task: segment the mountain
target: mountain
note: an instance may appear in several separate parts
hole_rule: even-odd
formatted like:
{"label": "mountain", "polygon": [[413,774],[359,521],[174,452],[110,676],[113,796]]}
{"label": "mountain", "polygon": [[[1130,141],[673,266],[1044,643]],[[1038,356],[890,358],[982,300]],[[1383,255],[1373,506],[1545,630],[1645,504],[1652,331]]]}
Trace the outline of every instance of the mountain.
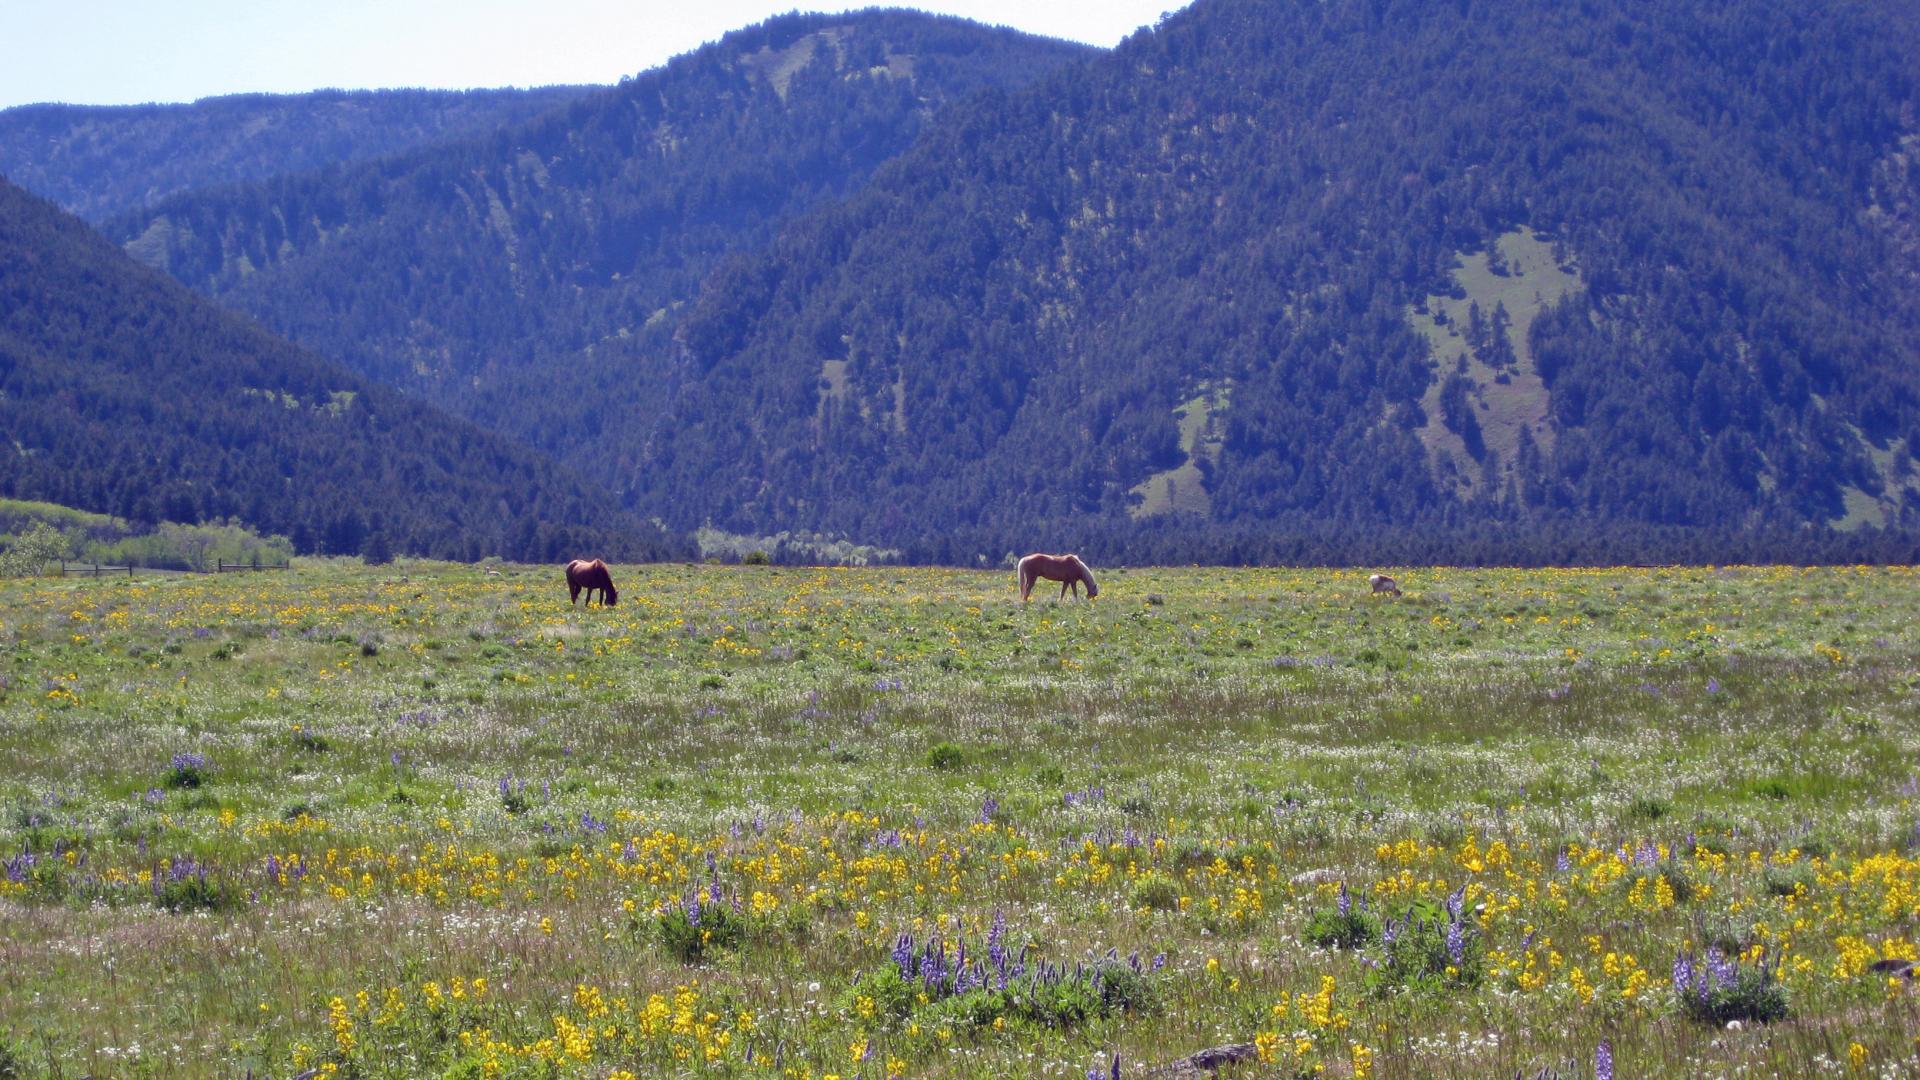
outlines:
{"label": "mountain", "polygon": [[453,419],[268,334],[134,261],[77,219],[12,184],[0,180],[0,478],[0,495],[45,500],[141,522],[233,519],[291,538],[301,552],[356,553],[368,548],[464,559],[493,554],[540,560],[584,553],[630,558],[680,555],[679,542],[618,512],[605,495],[521,445]]}
{"label": "mountain", "polygon": [[601,442],[575,460],[612,471],[680,526],[827,530],[951,559],[1051,536],[1190,538],[1337,531],[1355,537],[1718,530],[1723,533],[1920,525],[1920,216],[1919,29],[1904,1],[1201,0],[1103,56],[951,110],[859,192],[788,227],[766,249],[728,259],[678,324],[671,406],[643,454]]}
{"label": "mountain", "polygon": [[779,17],[517,127],[376,162],[339,166],[240,188],[184,194],[106,226],[137,257],[320,353],[503,431],[562,454],[602,429],[637,430],[636,445],[660,413],[664,325],[725,253],[764,244],[787,220],[856,189],[876,167],[906,149],[939,109],[987,87],[1024,83],[1093,49],[901,10],[848,15]]}
{"label": "mountain", "polygon": [[51,104],[22,106],[0,111],[0,174],[94,223],[127,214],[175,193],[263,180],[271,176],[387,156],[429,144],[520,123],[584,95],[585,87],[553,87],[528,90],[438,91],[434,90],[326,91],[295,95],[235,95],[182,104],[98,107]]}

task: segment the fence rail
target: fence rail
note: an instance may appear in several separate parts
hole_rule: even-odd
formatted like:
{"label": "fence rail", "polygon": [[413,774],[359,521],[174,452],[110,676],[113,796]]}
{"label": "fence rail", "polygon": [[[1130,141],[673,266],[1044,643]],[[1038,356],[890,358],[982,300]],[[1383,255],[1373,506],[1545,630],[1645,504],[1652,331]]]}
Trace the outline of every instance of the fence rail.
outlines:
{"label": "fence rail", "polygon": [[[59,561],[61,576],[90,576],[125,575],[132,578],[137,570],[152,573],[192,573],[196,571],[124,565],[88,564],[70,563],[64,559]],[[217,561],[214,570],[201,572],[217,574],[264,571],[290,571],[290,563],[228,563]]]}
{"label": "fence rail", "polygon": [[107,574],[116,574],[124,573],[132,578],[134,569],[131,565],[117,566],[97,564],[81,565],[69,565],[65,560],[61,560],[61,572],[63,576],[103,576]]}

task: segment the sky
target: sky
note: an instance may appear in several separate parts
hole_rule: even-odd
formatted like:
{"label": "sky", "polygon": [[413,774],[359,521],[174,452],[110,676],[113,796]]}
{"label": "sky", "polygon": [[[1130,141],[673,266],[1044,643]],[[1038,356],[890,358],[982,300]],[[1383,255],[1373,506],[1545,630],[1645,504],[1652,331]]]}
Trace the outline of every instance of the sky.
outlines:
{"label": "sky", "polygon": [[[874,5],[786,0],[0,0],[0,108],[29,103],[120,104],[185,101],[232,93],[399,87],[457,88],[609,83],[650,68],[736,29],[792,9],[841,11]],[[878,0],[884,6],[910,6],[1108,47],[1187,0]]]}

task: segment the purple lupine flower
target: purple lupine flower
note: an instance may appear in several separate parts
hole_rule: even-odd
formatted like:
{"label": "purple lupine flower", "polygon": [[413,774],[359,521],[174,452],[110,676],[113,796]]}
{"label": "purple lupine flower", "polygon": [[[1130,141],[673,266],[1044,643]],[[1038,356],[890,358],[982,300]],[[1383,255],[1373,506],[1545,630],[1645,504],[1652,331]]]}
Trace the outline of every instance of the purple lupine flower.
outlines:
{"label": "purple lupine flower", "polygon": [[1167,955],[1163,952],[1156,955],[1152,963],[1152,970],[1156,972],[1160,971],[1164,966]]}
{"label": "purple lupine flower", "polygon": [[1464,895],[1466,888],[1464,884],[1446,898],[1445,907],[1451,921],[1458,922],[1462,917],[1464,906]]}
{"label": "purple lupine flower", "polygon": [[1595,1061],[1595,1080],[1613,1080],[1614,1074],[1613,1056],[1610,1041],[1603,1038],[1596,1048]]}
{"label": "purple lupine flower", "polygon": [[1463,961],[1464,953],[1464,936],[1462,923],[1456,919],[1449,921],[1446,932],[1446,945],[1451,961],[1457,966]]}
{"label": "purple lupine flower", "polygon": [[1655,865],[1659,862],[1658,848],[1649,841],[1643,840],[1637,846],[1634,856],[1634,863],[1642,867]]}
{"label": "purple lupine flower", "polygon": [[206,755],[195,752],[183,752],[174,754],[171,760],[171,768],[175,770],[203,769],[208,766],[209,760]]}
{"label": "purple lupine flower", "polygon": [[989,958],[997,970],[1004,973],[1006,967],[1007,953],[1004,942],[1006,927],[1004,912],[996,911],[994,919],[987,936],[987,949]]}
{"label": "purple lupine flower", "polygon": [[268,854],[265,860],[264,871],[269,880],[277,882],[280,871],[280,863],[276,854]]}
{"label": "purple lupine flower", "polygon": [[990,823],[993,815],[999,807],[999,801],[993,796],[989,794],[982,805],[979,816],[980,823],[985,824]]}
{"label": "purple lupine flower", "polygon": [[1706,687],[1706,692],[1711,695],[1719,693],[1721,689],[1721,685],[1716,677],[1710,677]]}
{"label": "purple lupine flower", "polygon": [[897,940],[892,952],[891,956],[903,979],[910,979],[916,974],[914,963],[914,940],[911,934],[903,932]]}
{"label": "purple lupine flower", "polygon": [[1342,917],[1349,916],[1351,909],[1351,900],[1346,883],[1341,881],[1337,901],[1338,912]]}
{"label": "purple lupine flower", "polygon": [[1682,996],[1693,987],[1695,970],[1692,954],[1688,953],[1677,953],[1673,963],[1671,976],[1673,989],[1676,997]]}
{"label": "purple lupine flower", "polygon": [[1737,963],[1726,956],[1717,948],[1712,948],[1707,955],[1707,969],[1711,976],[1714,986],[1718,988],[1728,988],[1734,985],[1737,974]]}
{"label": "purple lupine flower", "polygon": [[701,913],[701,899],[697,891],[689,895],[685,907],[690,926],[698,927]]}
{"label": "purple lupine flower", "polygon": [[1571,865],[1569,857],[1564,848],[1559,853],[1556,860],[1556,872],[1560,872],[1564,873],[1570,869]]}

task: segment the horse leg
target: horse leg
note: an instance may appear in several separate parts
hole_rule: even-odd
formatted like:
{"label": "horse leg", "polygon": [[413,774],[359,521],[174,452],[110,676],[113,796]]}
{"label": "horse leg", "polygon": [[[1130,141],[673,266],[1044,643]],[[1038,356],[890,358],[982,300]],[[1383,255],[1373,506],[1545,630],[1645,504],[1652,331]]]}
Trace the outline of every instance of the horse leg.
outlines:
{"label": "horse leg", "polygon": [[570,596],[570,605],[577,604],[581,590],[581,586],[569,582]]}

